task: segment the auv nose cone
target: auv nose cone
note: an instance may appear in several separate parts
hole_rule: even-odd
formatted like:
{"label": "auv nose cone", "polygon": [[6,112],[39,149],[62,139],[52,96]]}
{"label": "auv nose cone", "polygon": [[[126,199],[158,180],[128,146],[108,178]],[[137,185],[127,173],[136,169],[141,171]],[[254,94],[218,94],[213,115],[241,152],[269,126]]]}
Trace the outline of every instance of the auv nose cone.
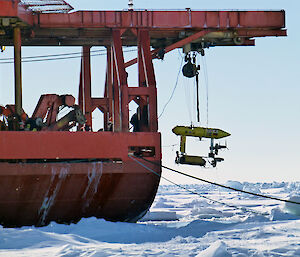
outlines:
{"label": "auv nose cone", "polygon": [[230,136],[231,134],[225,131],[221,130],[219,130],[219,137],[222,138]]}
{"label": "auv nose cone", "polygon": [[212,128],[207,128],[206,131],[206,135],[203,137],[209,138],[220,139],[226,137],[231,135],[229,133],[224,131],[220,129]]}

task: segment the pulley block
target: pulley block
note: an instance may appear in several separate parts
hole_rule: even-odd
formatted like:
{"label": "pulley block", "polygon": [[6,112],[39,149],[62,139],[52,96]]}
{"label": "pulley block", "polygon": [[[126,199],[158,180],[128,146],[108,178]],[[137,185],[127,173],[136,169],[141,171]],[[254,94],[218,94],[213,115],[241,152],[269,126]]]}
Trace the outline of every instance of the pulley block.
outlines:
{"label": "pulley block", "polygon": [[183,67],[182,70],[184,76],[190,78],[194,77],[196,76],[198,72],[196,64],[193,64],[190,59]]}

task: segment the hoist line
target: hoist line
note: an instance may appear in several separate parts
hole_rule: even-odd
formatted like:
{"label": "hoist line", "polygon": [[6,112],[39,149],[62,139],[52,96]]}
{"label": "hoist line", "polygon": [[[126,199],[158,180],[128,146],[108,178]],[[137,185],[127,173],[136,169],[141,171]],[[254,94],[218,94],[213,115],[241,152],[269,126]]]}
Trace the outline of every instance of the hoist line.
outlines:
{"label": "hoist line", "polygon": [[192,126],[193,123],[193,120],[194,108],[191,108],[191,105],[194,104],[190,102],[191,97],[190,90],[190,80],[188,79],[184,80],[187,81],[187,84],[184,83],[184,87],[185,99],[187,109],[189,116],[189,118]]}
{"label": "hoist line", "polygon": [[[25,57],[26,59],[21,62],[24,63],[39,62],[44,61],[61,60],[72,59],[77,58],[81,58],[83,55],[81,53],[77,53],[73,54],[72,52],[72,54],[70,53],[71,56],[61,57],[57,57],[49,58],[47,57],[55,56],[68,55],[70,54],[53,55],[49,55],[47,56],[45,55],[46,58],[42,58],[40,59],[33,57]],[[15,62],[13,61],[5,61],[3,62],[0,58],[0,64],[11,64]],[[92,54],[90,55],[91,57],[96,56],[103,56],[107,54],[105,53],[101,53],[97,54]],[[126,52],[133,52],[137,50],[129,50],[127,51],[123,51]],[[99,52],[103,50],[98,50]],[[74,55],[78,55],[79,56],[76,56]],[[96,52],[95,50],[94,52]]]}
{"label": "hoist line", "polygon": [[176,183],[170,180],[159,174],[150,168],[131,156],[127,156],[129,157],[143,167],[152,173],[161,178],[178,187],[192,194],[197,195],[200,197],[215,203],[217,203],[224,206],[245,212],[251,213],[264,216],[268,216],[271,214],[267,213],[262,213],[249,209],[242,207],[240,207],[222,202],[217,200],[212,199],[199,193],[189,189],[186,187],[182,185]]}
{"label": "hoist line", "polygon": [[196,105],[197,111],[197,120],[200,124],[200,111],[199,107],[200,109],[199,104],[200,104],[199,101],[199,75],[197,72],[196,77],[196,95],[197,101]]}
{"label": "hoist line", "polygon": [[[38,59],[28,60],[23,60],[22,63],[27,63],[40,62],[45,61],[62,60],[73,59],[77,58],[81,58],[82,56],[80,55],[78,56],[61,57],[49,58]],[[13,61],[9,61],[3,62],[0,61],[0,64],[11,64],[15,63]],[[102,56],[107,54],[91,54],[90,56],[92,57],[93,56]]]}
{"label": "hoist line", "polygon": [[204,55],[205,71],[206,87],[207,104],[206,108],[207,106],[207,126],[208,128],[209,118],[209,82],[208,78],[207,65],[206,58]]}
{"label": "hoist line", "polygon": [[[197,116],[196,110],[198,109],[196,108],[191,108],[192,110],[192,116],[193,118]],[[193,101],[192,104],[193,107],[196,106],[196,97],[191,97],[192,101]],[[194,80],[193,85],[194,90],[196,87],[196,80]]]}
{"label": "hoist line", "polygon": [[207,116],[206,118],[207,126],[208,128],[209,118],[209,82],[208,78],[207,67],[206,56],[203,56],[202,61],[204,67],[203,72],[205,81],[206,93],[206,116]]}
{"label": "hoist line", "polygon": [[180,145],[177,143],[176,144],[166,145],[162,145],[162,147],[172,147]]}
{"label": "hoist line", "polygon": [[161,117],[163,114],[168,104],[169,104],[173,97],[178,84],[180,72],[181,72],[183,61],[184,57],[182,57],[181,60],[180,66],[177,76],[175,84],[171,94],[168,100],[165,104],[162,111],[158,117],[158,119],[161,118]]}
{"label": "hoist line", "polygon": [[[46,55],[32,56],[26,56],[22,57],[22,60],[29,59],[36,59],[41,58],[54,57],[65,56],[76,55],[80,55],[83,53],[81,52],[73,52],[69,53],[53,54]],[[92,50],[89,52],[93,53],[102,52],[106,52],[106,50],[104,49],[100,50]],[[4,58],[0,60],[2,61],[14,60],[14,57],[8,57],[10,58]]]}
{"label": "hoist line", "polygon": [[223,188],[238,192],[244,193],[258,197],[274,200],[278,201],[300,205],[300,202],[298,202],[290,200],[282,199],[275,197],[251,192],[238,189],[224,185],[214,182],[197,177],[184,173],[179,171],[157,163],[153,162],[142,157],[138,157],[140,158],[147,162],[155,165],[160,166],[163,168],[174,172],[196,180],[217,186]]}

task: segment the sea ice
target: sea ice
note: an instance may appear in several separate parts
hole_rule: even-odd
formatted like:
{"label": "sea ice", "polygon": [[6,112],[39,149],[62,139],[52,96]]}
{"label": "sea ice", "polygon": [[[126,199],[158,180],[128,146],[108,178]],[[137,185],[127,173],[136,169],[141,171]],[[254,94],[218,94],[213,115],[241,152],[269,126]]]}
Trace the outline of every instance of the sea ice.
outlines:
{"label": "sea ice", "polygon": [[231,257],[232,255],[227,252],[227,248],[225,243],[220,241],[218,241],[214,243],[206,249],[197,255],[195,256],[198,257]]}
{"label": "sea ice", "polygon": [[[112,222],[94,218],[83,219],[77,224],[67,225],[52,223],[46,227],[39,228],[25,227],[17,229],[0,227],[0,257],[22,257],[26,256],[35,257],[47,256],[62,257],[73,257],[82,256],[91,257],[114,256],[147,256],[228,257],[300,257],[300,217],[295,215],[300,213],[299,205],[286,204],[286,209],[282,203],[270,199],[247,197],[240,193],[221,190],[214,186],[200,184],[198,185],[187,185],[190,190],[196,191],[199,195],[190,194],[182,189],[169,186],[160,187],[153,206],[145,217],[144,221],[134,224],[130,223]],[[294,201],[300,201],[300,197],[296,195],[296,189],[300,187],[300,183],[294,182],[292,186],[286,188],[287,183],[243,183],[229,182],[230,186],[242,188],[247,187],[253,190],[259,190],[265,194],[269,194],[279,198],[286,199],[286,194],[295,194],[290,199]],[[201,195],[228,204],[225,206],[200,197]],[[269,215],[261,215],[257,213],[269,213]],[[230,205],[236,206],[243,209],[236,209]],[[246,212],[249,209],[256,212]],[[289,209],[289,213],[284,212]]]}
{"label": "sea ice", "polygon": [[153,212],[155,211],[150,212],[150,211],[139,221],[174,221],[178,220],[178,218],[176,214],[176,212],[164,211],[159,211]]}
{"label": "sea ice", "polygon": [[240,190],[243,190],[243,186],[244,188],[243,184],[237,181],[230,181],[232,180],[226,182],[226,186]]}
{"label": "sea ice", "polygon": [[298,195],[294,195],[289,198],[290,201],[298,202],[299,204],[290,203],[286,203],[285,206],[285,207],[287,210],[289,212],[295,215],[300,216],[300,196]]}

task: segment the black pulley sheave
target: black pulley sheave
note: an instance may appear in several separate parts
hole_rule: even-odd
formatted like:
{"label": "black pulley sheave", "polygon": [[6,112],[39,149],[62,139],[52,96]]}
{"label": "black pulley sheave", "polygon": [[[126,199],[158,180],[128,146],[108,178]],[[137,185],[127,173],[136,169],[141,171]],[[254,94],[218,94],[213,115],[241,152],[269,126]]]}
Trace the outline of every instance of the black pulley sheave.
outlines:
{"label": "black pulley sheave", "polygon": [[184,76],[190,78],[194,77],[198,73],[197,68],[195,64],[191,63],[190,59],[183,67],[182,70]]}

